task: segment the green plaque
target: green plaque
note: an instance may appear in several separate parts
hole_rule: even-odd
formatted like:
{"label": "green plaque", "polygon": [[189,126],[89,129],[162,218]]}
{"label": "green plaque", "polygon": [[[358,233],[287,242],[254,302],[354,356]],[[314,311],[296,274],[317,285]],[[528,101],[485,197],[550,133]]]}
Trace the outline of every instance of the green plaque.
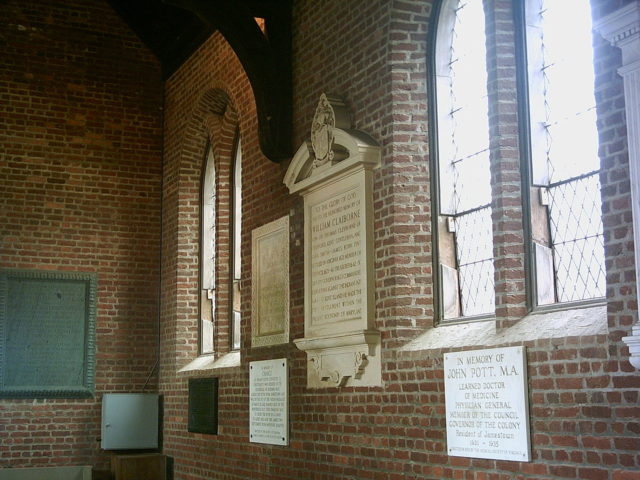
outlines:
{"label": "green plaque", "polygon": [[95,371],[96,274],[68,272],[2,270],[0,274],[0,397],[23,398],[76,398],[93,396]]}

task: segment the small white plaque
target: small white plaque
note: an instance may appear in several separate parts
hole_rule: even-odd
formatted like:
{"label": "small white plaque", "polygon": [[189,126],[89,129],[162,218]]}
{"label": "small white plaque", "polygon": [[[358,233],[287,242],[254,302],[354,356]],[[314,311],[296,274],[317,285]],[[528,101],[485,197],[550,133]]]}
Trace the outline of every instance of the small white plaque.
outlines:
{"label": "small white plaque", "polygon": [[453,352],[444,355],[447,446],[448,455],[453,456],[518,461],[531,461],[527,383],[526,359],[524,347],[507,347],[493,349]]}
{"label": "small white plaque", "polygon": [[250,362],[250,442],[279,445],[288,445],[289,436],[288,403],[288,378],[287,359],[276,359],[272,360]]}

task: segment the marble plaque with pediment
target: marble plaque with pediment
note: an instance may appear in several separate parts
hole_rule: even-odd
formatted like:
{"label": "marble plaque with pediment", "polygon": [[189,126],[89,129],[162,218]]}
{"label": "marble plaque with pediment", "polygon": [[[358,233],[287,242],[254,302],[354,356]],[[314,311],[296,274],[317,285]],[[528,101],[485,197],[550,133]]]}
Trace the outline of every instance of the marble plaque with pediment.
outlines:
{"label": "marble plaque with pediment", "polygon": [[290,191],[300,193],[304,198],[305,318],[305,336],[295,341],[296,346],[307,353],[307,384],[309,388],[344,386],[381,386],[380,333],[375,329],[373,241],[373,172],[380,165],[380,148],[367,134],[350,128],[350,121],[344,105],[340,101],[321,95],[312,126],[311,141],[301,146],[295,154],[284,180]]}

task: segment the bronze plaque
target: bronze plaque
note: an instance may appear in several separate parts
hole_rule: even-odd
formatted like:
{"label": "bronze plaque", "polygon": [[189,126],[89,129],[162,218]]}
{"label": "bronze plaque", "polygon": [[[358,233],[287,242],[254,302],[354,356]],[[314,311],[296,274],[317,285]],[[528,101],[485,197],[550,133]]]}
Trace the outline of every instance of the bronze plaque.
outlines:
{"label": "bronze plaque", "polygon": [[2,270],[0,274],[0,397],[25,398],[76,398],[93,396],[94,390],[95,362],[96,280],[96,274],[69,272]]}

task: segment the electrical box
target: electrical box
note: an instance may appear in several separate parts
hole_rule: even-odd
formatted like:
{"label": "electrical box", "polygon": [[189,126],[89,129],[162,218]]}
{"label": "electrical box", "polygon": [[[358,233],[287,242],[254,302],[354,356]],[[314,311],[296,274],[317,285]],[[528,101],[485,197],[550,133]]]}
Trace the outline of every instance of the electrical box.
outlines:
{"label": "electrical box", "polygon": [[105,450],[150,449],[158,448],[159,414],[159,394],[125,393],[119,394],[104,394],[102,400],[101,448]]}

